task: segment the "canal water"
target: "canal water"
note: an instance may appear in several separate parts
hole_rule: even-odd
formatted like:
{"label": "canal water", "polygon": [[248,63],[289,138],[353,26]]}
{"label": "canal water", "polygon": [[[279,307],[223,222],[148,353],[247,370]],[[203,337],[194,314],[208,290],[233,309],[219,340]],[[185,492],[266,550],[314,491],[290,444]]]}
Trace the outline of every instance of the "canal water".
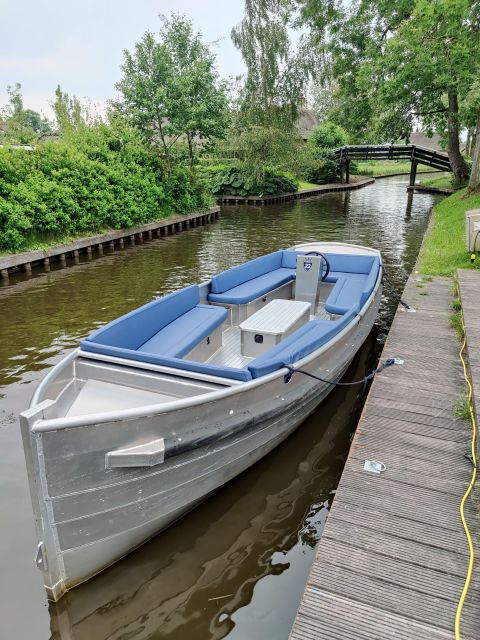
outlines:
{"label": "canal water", "polygon": [[[393,177],[352,192],[332,194],[266,208],[225,207],[217,223],[127,249],[67,268],[26,277],[22,273],[0,288],[0,562],[0,636],[9,640],[131,640],[176,639],[283,640],[287,639],[322,529],[340,476],[363,401],[361,388],[337,389],[301,427],[273,453],[218,492],[189,515],[123,561],[66,595],[58,605],[47,605],[40,574],[33,565],[35,539],[17,413],[26,408],[34,389],[47,370],[93,329],[155,297],[191,283],[201,281],[230,266],[294,243],[313,240],[340,240],[379,248],[392,279],[400,289],[414,264],[427,223],[429,211],[437,196],[422,194],[406,195],[406,177]],[[386,294],[377,324],[346,375],[352,380],[362,376],[374,366],[396,305],[394,300]]]}

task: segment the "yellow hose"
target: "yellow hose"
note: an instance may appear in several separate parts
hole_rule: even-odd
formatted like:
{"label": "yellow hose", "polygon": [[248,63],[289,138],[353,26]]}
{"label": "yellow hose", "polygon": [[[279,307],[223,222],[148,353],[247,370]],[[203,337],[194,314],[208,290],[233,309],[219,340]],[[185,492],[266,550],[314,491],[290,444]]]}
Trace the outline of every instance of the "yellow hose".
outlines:
{"label": "yellow hose", "polygon": [[460,640],[460,620],[463,607],[469,588],[473,571],[474,563],[474,549],[472,540],[465,516],[464,509],[465,504],[472,491],[476,480],[477,472],[476,453],[475,449],[476,443],[476,424],[472,401],[473,391],[463,354],[466,344],[466,336],[462,313],[462,324],[464,336],[464,340],[459,354],[463,367],[464,377],[468,387],[468,404],[472,427],[472,434],[471,449],[474,468],[469,485],[461,501],[460,508],[460,514],[462,522],[468,542],[470,556],[468,569],[464,585],[457,609],[455,620],[455,640]]}

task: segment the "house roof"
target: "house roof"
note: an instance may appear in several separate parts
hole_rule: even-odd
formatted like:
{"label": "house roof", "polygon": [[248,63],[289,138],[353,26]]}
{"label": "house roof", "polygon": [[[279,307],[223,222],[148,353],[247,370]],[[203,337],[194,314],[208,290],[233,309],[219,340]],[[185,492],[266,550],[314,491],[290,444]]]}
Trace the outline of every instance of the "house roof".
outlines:
{"label": "house roof", "polygon": [[306,109],[302,109],[299,113],[299,115],[295,126],[303,139],[306,140],[310,137],[315,129],[319,126],[320,122],[319,120],[313,111]]}
{"label": "house roof", "polygon": [[414,145],[437,151],[444,151],[445,149],[441,146],[440,141],[440,137],[435,133],[432,137],[428,137],[426,133],[421,131],[414,131],[411,135],[408,143]]}

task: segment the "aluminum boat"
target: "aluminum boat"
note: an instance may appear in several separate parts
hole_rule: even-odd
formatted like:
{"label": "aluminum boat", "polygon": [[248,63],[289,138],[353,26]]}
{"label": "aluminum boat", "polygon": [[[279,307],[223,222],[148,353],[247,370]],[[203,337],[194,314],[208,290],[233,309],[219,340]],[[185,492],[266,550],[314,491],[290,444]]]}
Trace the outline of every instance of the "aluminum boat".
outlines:
{"label": "aluminum boat", "polygon": [[148,303],[95,331],[48,373],[35,392],[29,408],[20,417],[24,447],[38,541],[36,564],[42,570],[48,597],[56,601],[70,589],[98,573],[150,539],[278,445],[312,413],[340,379],[373,327],[381,300],[382,260],[376,249],[342,243],[310,242],[269,254],[224,271],[201,285],[192,285]]}

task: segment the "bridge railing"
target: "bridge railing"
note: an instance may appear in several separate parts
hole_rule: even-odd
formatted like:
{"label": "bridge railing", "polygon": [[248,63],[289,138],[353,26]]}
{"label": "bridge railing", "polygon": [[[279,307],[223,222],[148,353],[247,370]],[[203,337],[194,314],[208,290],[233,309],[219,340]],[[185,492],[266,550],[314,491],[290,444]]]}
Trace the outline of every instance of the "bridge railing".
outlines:
{"label": "bridge railing", "polygon": [[348,145],[333,150],[338,159],[343,172],[344,166],[346,171],[346,182],[349,183],[350,163],[353,160],[407,160],[411,161],[410,182],[411,187],[415,184],[416,174],[418,164],[422,164],[437,169],[445,171],[453,171],[447,154],[431,149],[414,145]]}
{"label": "bridge railing", "polygon": [[334,150],[335,154],[342,163],[351,160],[408,160],[448,171],[452,171],[451,165],[447,154],[434,150],[414,145],[348,145]]}

